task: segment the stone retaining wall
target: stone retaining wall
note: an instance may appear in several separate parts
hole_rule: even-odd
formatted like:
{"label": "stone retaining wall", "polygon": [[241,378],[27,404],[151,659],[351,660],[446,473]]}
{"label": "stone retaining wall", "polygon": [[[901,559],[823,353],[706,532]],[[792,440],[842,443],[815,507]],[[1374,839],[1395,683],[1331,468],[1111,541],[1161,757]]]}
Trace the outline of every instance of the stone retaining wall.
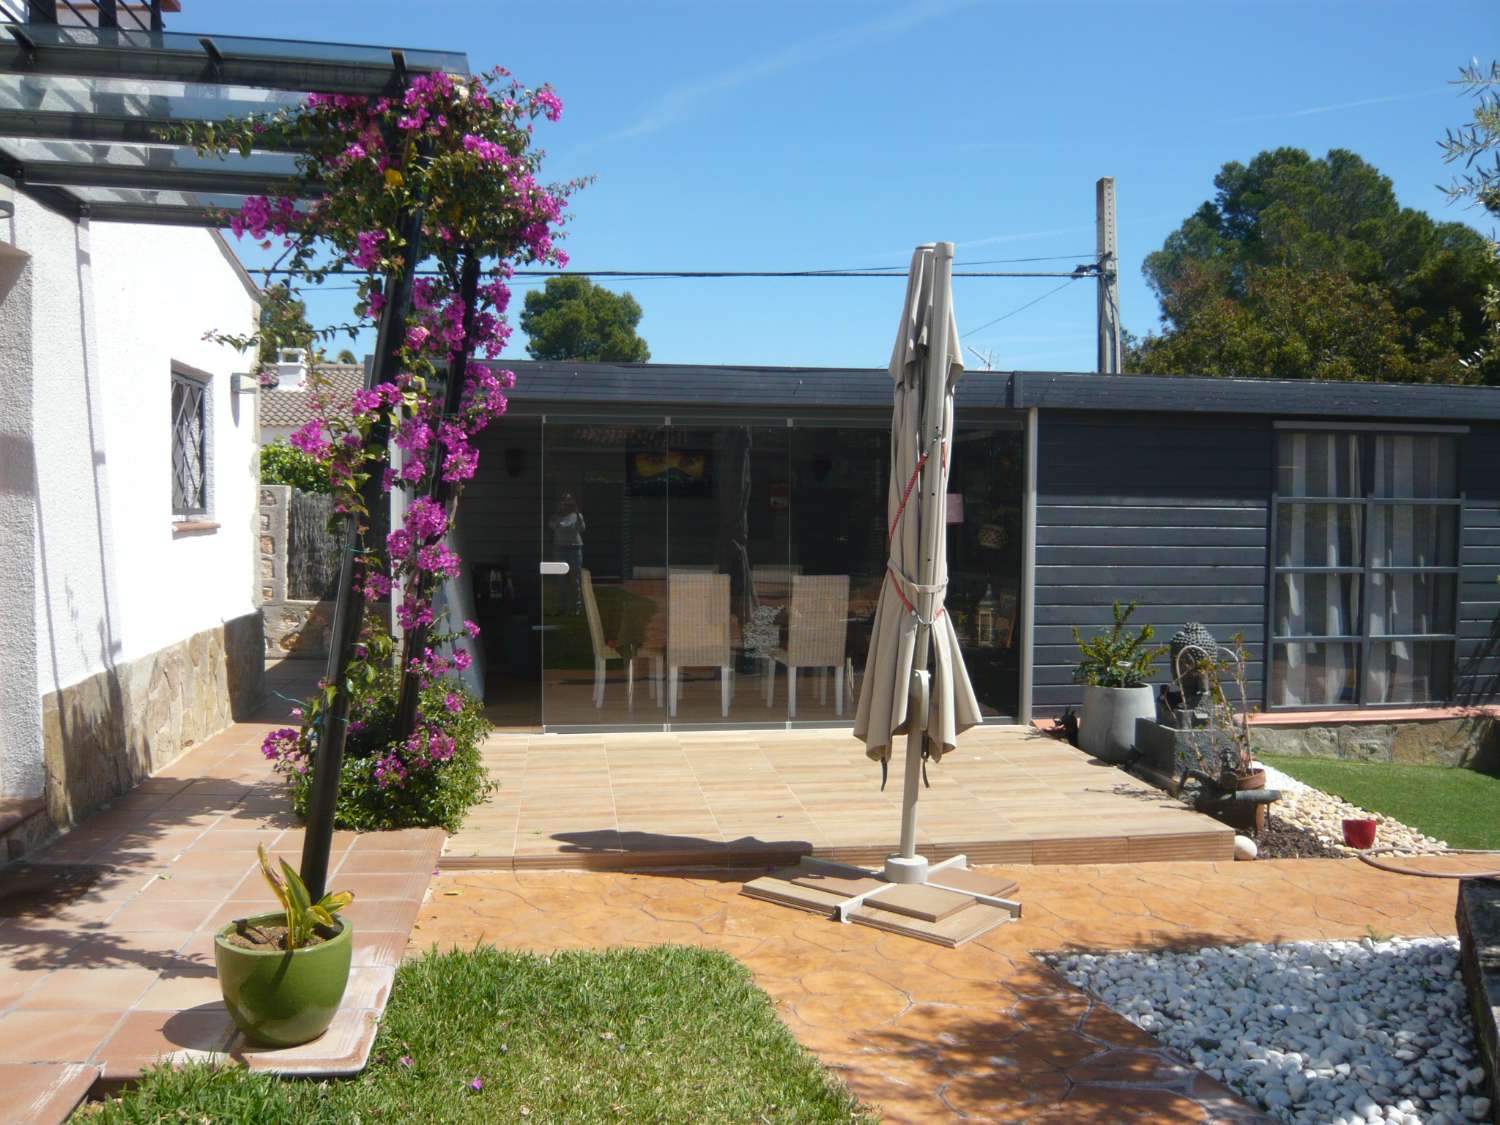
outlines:
{"label": "stone retaining wall", "polygon": [[1297,756],[1489,769],[1500,768],[1500,723],[1488,714],[1383,723],[1367,721],[1340,723],[1323,720],[1307,724],[1251,724],[1251,748],[1256,752]]}
{"label": "stone retaining wall", "polygon": [[240,617],[140,659],[116,667],[42,697],[42,712],[47,812],[56,828],[69,828],[101,804],[120,795],[200,741],[249,715],[261,700],[264,686],[264,645],[261,616],[257,613]]}

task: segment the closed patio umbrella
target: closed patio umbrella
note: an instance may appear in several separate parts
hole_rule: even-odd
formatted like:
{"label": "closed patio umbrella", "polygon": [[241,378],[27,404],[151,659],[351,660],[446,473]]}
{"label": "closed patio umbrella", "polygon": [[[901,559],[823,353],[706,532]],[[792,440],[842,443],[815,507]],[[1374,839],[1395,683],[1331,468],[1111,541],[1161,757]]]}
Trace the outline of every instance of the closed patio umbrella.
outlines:
{"label": "closed patio umbrella", "polygon": [[888,512],[888,564],[878,601],[853,732],[865,743],[867,755],[887,768],[896,735],[907,735],[900,851],[886,862],[885,877],[892,882],[924,882],[928,866],[915,852],[916,808],[924,756],[936,760],[953,747],[959,734],[982,721],[951,620],[944,608],[947,580],[946,537],[946,496],[950,465],[954,387],[964,368],[951,298],[952,242],[919,247],[912,258],[903,316],[889,367],[894,386]]}

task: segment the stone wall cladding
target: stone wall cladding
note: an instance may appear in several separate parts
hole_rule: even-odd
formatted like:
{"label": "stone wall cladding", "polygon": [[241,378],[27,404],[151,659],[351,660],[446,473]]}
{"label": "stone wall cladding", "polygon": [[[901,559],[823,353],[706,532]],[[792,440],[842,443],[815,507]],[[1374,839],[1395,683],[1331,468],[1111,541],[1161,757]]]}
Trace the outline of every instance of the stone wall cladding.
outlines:
{"label": "stone wall cladding", "polygon": [[284,485],[261,485],[258,522],[259,554],[258,578],[264,622],[264,655],[273,658],[325,659],[328,655],[334,607],[331,601],[292,600],[287,597],[287,542],[289,505],[292,487]]}
{"label": "stone wall cladding", "polygon": [[261,617],[257,612],[203,632],[153,654],[103,672],[45,696],[42,701],[47,811],[54,826],[69,828],[98,806],[120,795],[200,741],[249,715],[264,693],[264,647]]}
{"label": "stone wall cladding", "polygon": [[1306,725],[1251,725],[1251,743],[1253,751],[1294,756],[1476,768],[1486,770],[1500,768],[1500,721],[1488,716],[1462,717],[1380,723],[1314,723]]}

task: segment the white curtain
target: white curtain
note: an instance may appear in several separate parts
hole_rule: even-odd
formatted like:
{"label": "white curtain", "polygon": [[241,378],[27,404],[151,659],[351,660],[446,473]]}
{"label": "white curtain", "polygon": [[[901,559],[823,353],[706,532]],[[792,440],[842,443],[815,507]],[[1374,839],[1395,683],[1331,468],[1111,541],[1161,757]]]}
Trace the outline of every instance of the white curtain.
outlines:
{"label": "white curtain", "polygon": [[[1424,500],[1454,497],[1457,483],[1456,444],[1450,436],[1431,434],[1399,434],[1375,436],[1373,495],[1378,499]],[[1368,597],[1371,636],[1446,633],[1453,631],[1454,578],[1448,574],[1407,572],[1374,573]],[[1413,504],[1377,504],[1371,544],[1372,564],[1377,567],[1433,567],[1454,565],[1456,546],[1456,511],[1452,506]],[[1366,702],[1418,702],[1442,696],[1451,646],[1446,642],[1395,641],[1372,643],[1366,683]]]}
{"label": "white curtain", "polygon": [[[1284,433],[1279,443],[1278,492],[1282,497],[1307,498],[1279,502],[1276,564],[1280,567],[1362,567],[1363,509],[1358,504],[1328,502],[1360,497],[1360,467],[1358,434],[1327,432],[1323,433]],[[1291,572],[1276,575],[1274,636],[1359,636],[1359,576],[1352,574]],[[1280,645],[1273,654],[1273,705],[1301,706],[1355,701],[1358,656],[1357,643],[1305,642]]]}
{"label": "white curtain", "polygon": [[[1425,701],[1445,696],[1453,645],[1448,641],[1379,640],[1383,637],[1454,632],[1454,575],[1384,568],[1447,568],[1456,565],[1458,512],[1454,505],[1427,503],[1457,496],[1457,445],[1446,434],[1361,434],[1332,432],[1286,433],[1278,441],[1278,505],[1275,564],[1279,568],[1351,568],[1348,573],[1279,572],[1275,580],[1273,634],[1282,637],[1350,637],[1350,641],[1296,642],[1279,645],[1273,654],[1271,705],[1298,706],[1357,702],[1361,635],[1372,637],[1363,693],[1366,703]],[[1366,507],[1361,468],[1361,441],[1373,443],[1373,474],[1368,542],[1373,573],[1363,591]]]}

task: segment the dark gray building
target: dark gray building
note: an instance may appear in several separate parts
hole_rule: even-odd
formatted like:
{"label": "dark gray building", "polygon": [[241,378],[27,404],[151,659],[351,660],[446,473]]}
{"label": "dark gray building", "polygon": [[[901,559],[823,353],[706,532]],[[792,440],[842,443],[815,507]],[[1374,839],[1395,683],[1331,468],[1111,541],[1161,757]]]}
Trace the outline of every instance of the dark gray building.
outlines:
{"label": "dark gray building", "polygon": [[[1134,621],[1154,625],[1163,639],[1189,619],[1203,622],[1222,640],[1239,633],[1251,655],[1251,701],[1267,710],[1431,706],[1490,701],[1500,673],[1500,392],[1480,388],[972,371],[960,383],[948,505],[950,584],[947,600],[982,705],[997,721],[1055,714],[1079,702],[1072,630],[1103,627],[1115,601],[1138,602]],[[848,721],[884,570],[890,380],[883,370],[520,363],[509,413],[484,436],[480,475],[467,491],[458,522],[486,631],[487,697],[509,721],[551,729],[587,726],[773,726]]]}

